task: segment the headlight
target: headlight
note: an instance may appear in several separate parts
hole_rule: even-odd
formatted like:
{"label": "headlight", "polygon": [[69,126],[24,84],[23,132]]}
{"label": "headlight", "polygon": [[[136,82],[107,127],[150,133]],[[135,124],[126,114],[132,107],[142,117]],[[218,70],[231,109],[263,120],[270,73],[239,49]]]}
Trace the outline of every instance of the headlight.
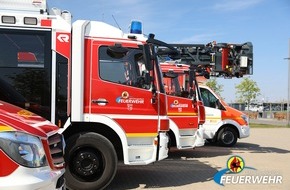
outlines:
{"label": "headlight", "polygon": [[247,125],[249,123],[249,119],[248,116],[243,114],[242,116],[241,114],[241,118],[246,122]]}
{"label": "headlight", "polygon": [[0,135],[0,148],[16,162],[23,166],[33,168],[45,166],[47,165],[47,161],[45,156],[45,152],[42,144],[40,139],[38,137],[27,134],[26,133],[18,132],[12,131],[14,132],[1,132]]}

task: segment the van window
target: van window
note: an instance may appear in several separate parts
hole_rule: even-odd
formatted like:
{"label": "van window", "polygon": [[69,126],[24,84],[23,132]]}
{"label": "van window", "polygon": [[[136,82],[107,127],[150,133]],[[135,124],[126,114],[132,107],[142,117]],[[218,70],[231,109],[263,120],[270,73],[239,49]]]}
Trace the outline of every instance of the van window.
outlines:
{"label": "van window", "polygon": [[201,94],[201,95],[203,102],[204,106],[208,107],[215,108],[217,107],[216,103],[218,99],[207,89],[203,88],[200,88]]}

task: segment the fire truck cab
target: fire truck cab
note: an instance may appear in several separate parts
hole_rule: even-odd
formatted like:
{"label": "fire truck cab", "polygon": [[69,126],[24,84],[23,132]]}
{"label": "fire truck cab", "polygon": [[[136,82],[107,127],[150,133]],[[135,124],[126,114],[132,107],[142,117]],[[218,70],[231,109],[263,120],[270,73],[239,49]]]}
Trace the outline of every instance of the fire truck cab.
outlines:
{"label": "fire truck cab", "polygon": [[194,76],[195,72],[190,70],[190,65],[180,64],[174,61],[169,61],[167,62],[161,63],[161,68],[163,75],[163,81],[165,86],[165,90],[167,94],[168,104],[168,115],[170,119],[170,129],[169,133],[170,141],[170,146],[175,146],[179,149],[187,149],[192,148],[199,147],[204,145],[203,130],[202,124],[205,122],[205,110],[201,98],[197,82]]}
{"label": "fire truck cab", "polygon": [[43,118],[32,113],[24,109],[17,107],[5,102],[0,101],[0,181],[0,189],[11,190],[34,190],[41,189],[46,190],[61,189],[65,189],[64,178],[64,159],[63,155],[64,151],[64,140],[62,135],[58,134],[59,128]]}
{"label": "fire truck cab", "polygon": [[45,0],[0,0],[0,89],[8,89],[9,95],[0,93],[0,99],[22,107],[40,115],[59,126],[67,144],[65,156],[66,166],[65,178],[67,187],[71,189],[101,189],[106,187],[115,176],[118,160],[122,160],[126,165],[144,165],[167,158],[168,150],[167,146],[168,140],[169,120],[167,114],[167,99],[164,88],[160,68],[155,50],[157,46],[163,46],[173,50],[176,50],[165,43],[155,39],[153,34],[147,36],[143,35],[141,22],[132,22],[130,32],[126,33],[115,27],[99,21],[78,20],[71,24],[71,12],[60,10],[56,8],[48,9]]}

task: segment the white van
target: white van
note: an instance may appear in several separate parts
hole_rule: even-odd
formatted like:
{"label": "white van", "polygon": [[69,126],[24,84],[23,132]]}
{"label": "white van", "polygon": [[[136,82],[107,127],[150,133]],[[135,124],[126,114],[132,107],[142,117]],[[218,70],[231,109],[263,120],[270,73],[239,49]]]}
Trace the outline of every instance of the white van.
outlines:
{"label": "white van", "polygon": [[203,124],[204,130],[204,138],[211,142],[218,142],[222,146],[228,146],[226,147],[234,146],[236,143],[238,138],[247,138],[250,134],[249,119],[247,115],[240,111],[231,107],[220,98],[214,91],[204,84],[200,84],[199,86],[201,94],[202,99],[205,107],[206,119],[205,123]]}

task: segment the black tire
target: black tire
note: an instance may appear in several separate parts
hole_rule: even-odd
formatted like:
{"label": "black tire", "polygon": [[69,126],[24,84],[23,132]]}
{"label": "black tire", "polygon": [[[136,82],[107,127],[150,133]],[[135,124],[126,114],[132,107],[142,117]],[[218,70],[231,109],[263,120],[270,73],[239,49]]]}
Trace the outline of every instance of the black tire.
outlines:
{"label": "black tire", "polygon": [[87,133],[77,134],[69,138],[66,143],[65,162],[66,160],[66,170],[65,175],[66,185],[68,189],[79,190],[92,190],[103,189],[110,184],[116,173],[118,159],[114,147],[110,141],[102,135],[90,132]]}
{"label": "black tire", "polygon": [[225,127],[219,131],[218,136],[218,140],[217,138],[219,145],[226,147],[231,147],[235,145],[237,141],[237,137],[238,137],[236,130],[230,127]]}

